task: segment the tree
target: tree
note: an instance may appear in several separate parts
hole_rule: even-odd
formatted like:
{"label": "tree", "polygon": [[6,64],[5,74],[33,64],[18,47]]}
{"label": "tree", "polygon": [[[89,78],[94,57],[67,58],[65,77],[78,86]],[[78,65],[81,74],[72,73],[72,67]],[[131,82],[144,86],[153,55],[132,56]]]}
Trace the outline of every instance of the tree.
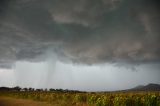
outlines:
{"label": "tree", "polygon": [[22,89],[18,86],[17,86],[12,89],[15,91],[20,91]]}

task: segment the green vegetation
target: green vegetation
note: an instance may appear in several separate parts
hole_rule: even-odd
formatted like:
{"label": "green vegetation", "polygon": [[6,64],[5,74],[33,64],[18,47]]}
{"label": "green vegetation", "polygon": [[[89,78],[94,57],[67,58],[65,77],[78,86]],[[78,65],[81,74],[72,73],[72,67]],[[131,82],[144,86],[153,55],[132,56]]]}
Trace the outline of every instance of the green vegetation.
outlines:
{"label": "green vegetation", "polygon": [[51,104],[53,104],[57,106],[160,106],[160,92],[123,92],[105,93],[88,93],[82,92],[84,93],[76,92],[59,92],[55,91],[51,92],[47,91],[2,91],[4,92],[0,92],[0,96],[5,96],[14,98],[29,99],[37,101],[42,101],[47,102]]}

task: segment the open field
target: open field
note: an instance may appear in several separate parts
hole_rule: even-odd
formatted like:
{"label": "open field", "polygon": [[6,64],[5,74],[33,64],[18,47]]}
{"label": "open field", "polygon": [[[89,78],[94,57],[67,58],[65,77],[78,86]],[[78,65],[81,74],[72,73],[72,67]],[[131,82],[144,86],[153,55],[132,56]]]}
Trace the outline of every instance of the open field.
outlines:
{"label": "open field", "polygon": [[57,106],[160,106],[160,92],[123,92],[103,93],[88,93],[68,92],[57,92],[33,91],[6,91],[4,92],[0,92],[0,106],[52,106],[50,105]]}
{"label": "open field", "polygon": [[9,97],[0,97],[0,106],[53,106],[49,104],[48,103],[35,101],[31,100],[24,99],[20,99]]}

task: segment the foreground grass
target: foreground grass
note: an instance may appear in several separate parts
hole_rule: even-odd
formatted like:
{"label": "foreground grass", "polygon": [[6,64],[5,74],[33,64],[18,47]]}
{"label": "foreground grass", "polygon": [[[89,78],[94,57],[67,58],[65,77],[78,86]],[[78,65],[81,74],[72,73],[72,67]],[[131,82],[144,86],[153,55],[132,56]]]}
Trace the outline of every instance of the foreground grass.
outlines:
{"label": "foreground grass", "polygon": [[[160,92],[125,92],[107,93],[84,93],[66,92],[35,92],[37,91],[29,92],[19,92],[17,91],[13,92],[10,91],[6,92],[0,92],[0,96],[7,97],[23,99],[27,99],[37,101],[46,102],[51,104],[54,106],[160,106]],[[34,106],[35,105],[30,104],[26,105],[20,105],[19,106]],[[5,101],[13,101],[10,99],[5,99]],[[25,104],[27,102],[23,103]],[[14,105],[11,105],[11,106],[14,106]],[[38,105],[39,106],[41,106],[42,105]],[[18,106],[18,105],[15,105],[16,106]]]}
{"label": "foreground grass", "polygon": [[53,106],[49,104],[44,102],[39,102],[31,100],[22,99],[18,99],[9,97],[0,97],[0,106]]}

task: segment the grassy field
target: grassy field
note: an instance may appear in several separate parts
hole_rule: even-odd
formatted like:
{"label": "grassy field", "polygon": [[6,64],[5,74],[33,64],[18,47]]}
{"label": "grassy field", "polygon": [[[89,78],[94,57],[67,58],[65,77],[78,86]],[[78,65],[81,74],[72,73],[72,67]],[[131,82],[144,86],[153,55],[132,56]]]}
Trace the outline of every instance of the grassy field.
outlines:
{"label": "grassy field", "polygon": [[24,99],[20,99],[9,97],[0,97],[0,106],[54,106],[45,102],[34,101],[32,100]]}
{"label": "grassy field", "polygon": [[[50,92],[40,91],[42,92],[34,91],[27,91],[29,92],[23,91],[7,91],[5,92],[0,92],[0,106],[52,106],[50,105],[57,106],[160,106],[160,92],[122,92],[104,93],[86,93],[66,92]],[[21,105],[16,105],[16,103],[19,104]],[[7,102],[9,104],[4,104]]]}

